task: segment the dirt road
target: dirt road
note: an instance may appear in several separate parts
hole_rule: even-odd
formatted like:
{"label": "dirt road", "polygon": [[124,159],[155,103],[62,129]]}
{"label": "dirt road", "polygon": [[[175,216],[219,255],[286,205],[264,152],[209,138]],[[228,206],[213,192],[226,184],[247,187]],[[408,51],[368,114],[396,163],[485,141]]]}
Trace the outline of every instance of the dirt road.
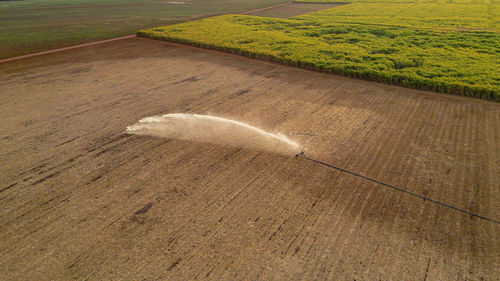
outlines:
{"label": "dirt road", "polygon": [[311,4],[305,3],[297,3],[291,2],[289,3],[283,4],[270,7],[242,13],[243,14],[251,15],[256,16],[269,17],[288,18],[305,14],[317,11],[331,8],[344,5],[347,3],[320,4],[316,3]]}
{"label": "dirt road", "polygon": [[246,122],[272,132],[280,132],[302,144],[308,156],[496,220],[500,219],[500,105],[485,101],[429,93],[300,70],[203,50],[134,38],[6,63],[0,65],[0,236],[0,280],[181,280],[196,279],[225,280],[343,280],[493,280],[500,275],[500,226],[408,195],[360,178],[299,158],[220,145],[124,134],[126,127],[147,116],[178,112],[214,115]]}

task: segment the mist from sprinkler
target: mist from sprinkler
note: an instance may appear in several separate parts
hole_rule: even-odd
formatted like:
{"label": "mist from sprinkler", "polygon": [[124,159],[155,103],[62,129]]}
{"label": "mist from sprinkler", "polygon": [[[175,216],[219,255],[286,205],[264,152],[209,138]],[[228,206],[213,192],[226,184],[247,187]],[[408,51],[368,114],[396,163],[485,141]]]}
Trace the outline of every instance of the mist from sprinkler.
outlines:
{"label": "mist from sprinkler", "polygon": [[130,134],[149,135],[176,139],[180,139],[206,143],[212,143],[257,150],[262,150],[274,152],[287,155],[298,155],[304,153],[298,143],[281,134],[271,133],[246,123],[230,119],[215,116],[194,114],[176,113],[158,116],[153,116],[144,118],[134,125],[127,127],[126,132]]}

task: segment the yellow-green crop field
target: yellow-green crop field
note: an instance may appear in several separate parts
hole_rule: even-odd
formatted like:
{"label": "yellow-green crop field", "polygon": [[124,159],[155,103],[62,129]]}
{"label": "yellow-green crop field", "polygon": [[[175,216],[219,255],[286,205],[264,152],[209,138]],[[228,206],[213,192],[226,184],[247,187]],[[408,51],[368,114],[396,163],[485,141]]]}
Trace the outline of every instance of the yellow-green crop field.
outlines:
{"label": "yellow-green crop field", "polygon": [[333,9],[329,9],[297,17],[294,19],[308,20],[324,22],[332,22],[348,24],[364,24],[390,26],[397,26],[427,28],[454,30],[481,30],[500,31],[500,5],[472,4],[422,4],[400,3],[355,3],[342,6]]}
{"label": "yellow-green crop field", "polygon": [[292,2],[301,3],[426,3],[447,4],[490,4],[499,3],[499,0],[296,0]]}
{"label": "yellow-green crop field", "polygon": [[499,5],[485,3],[459,4],[356,3],[286,19],[237,15],[226,15],[175,25],[139,31],[140,36],[192,45],[200,47],[219,50],[313,70],[403,86],[413,88],[500,101],[500,37],[498,21]]}

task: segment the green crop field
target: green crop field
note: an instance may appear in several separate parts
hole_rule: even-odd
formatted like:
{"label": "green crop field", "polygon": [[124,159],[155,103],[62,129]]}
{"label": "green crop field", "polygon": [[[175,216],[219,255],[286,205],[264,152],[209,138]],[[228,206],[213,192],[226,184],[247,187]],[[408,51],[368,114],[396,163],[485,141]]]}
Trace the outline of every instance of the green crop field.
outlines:
{"label": "green crop field", "polygon": [[486,4],[498,3],[498,0],[344,0],[346,1],[340,0],[296,0],[292,2],[303,3],[426,3],[447,4],[451,3],[460,4],[469,4],[473,3],[477,4],[481,3]]}
{"label": "green crop field", "polygon": [[235,15],[220,16],[176,25],[139,31],[140,36],[176,42],[225,51],[294,66],[408,87],[493,100],[500,100],[500,43],[498,5],[480,2],[471,4],[367,3],[354,3],[288,19]]}
{"label": "green crop field", "polygon": [[203,17],[226,13],[236,13],[260,8],[287,2],[285,0],[181,0],[176,2],[184,2],[183,5],[171,4],[169,0],[30,0],[22,0],[10,1],[0,0],[0,59],[40,51],[126,35],[133,34],[139,29],[182,22]]}
{"label": "green crop field", "polygon": [[364,24],[390,26],[397,26],[427,28],[442,29],[473,30],[500,31],[500,5],[486,4],[431,4],[387,3],[354,3],[349,5],[345,5],[337,8],[320,11],[310,15],[304,15],[297,19],[325,22],[331,22],[349,24]]}

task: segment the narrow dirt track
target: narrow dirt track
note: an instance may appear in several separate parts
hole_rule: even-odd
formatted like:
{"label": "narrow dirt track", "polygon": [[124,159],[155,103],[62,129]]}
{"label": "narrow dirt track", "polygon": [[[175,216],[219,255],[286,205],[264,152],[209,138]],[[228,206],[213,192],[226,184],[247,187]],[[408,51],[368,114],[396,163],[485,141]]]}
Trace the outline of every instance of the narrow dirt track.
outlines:
{"label": "narrow dirt track", "polygon": [[291,2],[283,4],[274,6],[247,12],[241,13],[244,14],[256,16],[269,17],[288,18],[301,15],[306,14],[317,11],[345,5],[347,3],[339,3],[327,4],[329,3],[322,4],[318,4],[298,3]]}
{"label": "narrow dirt track", "polygon": [[79,48],[107,43],[120,40],[133,38],[137,36],[134,33],[133,35],[129,35],[121,37],[114,38],[103,40],[88,43],[80,44],[72,46],[55,49],[51,50],[34,53],[20,56],[12,57],[13,58],[0,59],[0,64],[17,60],[20,60],[33,57],[45,55],[55,53],[66,51]]}
{"label": "narrow dirt track", "polygon": [[417,91],[295,69],[213,52],[136,38],[132,38],[43,56],[0,64],[0,226],[0,279],[5,280],[158,280],[277,280],[495,280],[500,274],[500,226],[299,158],[226,146],[124,134],[125,128],[146,116],[177,112],[211,114],[246,122],[270,131],[281,132],[303,144],[308,156],[496,220],[500,218],[500,104]]}

